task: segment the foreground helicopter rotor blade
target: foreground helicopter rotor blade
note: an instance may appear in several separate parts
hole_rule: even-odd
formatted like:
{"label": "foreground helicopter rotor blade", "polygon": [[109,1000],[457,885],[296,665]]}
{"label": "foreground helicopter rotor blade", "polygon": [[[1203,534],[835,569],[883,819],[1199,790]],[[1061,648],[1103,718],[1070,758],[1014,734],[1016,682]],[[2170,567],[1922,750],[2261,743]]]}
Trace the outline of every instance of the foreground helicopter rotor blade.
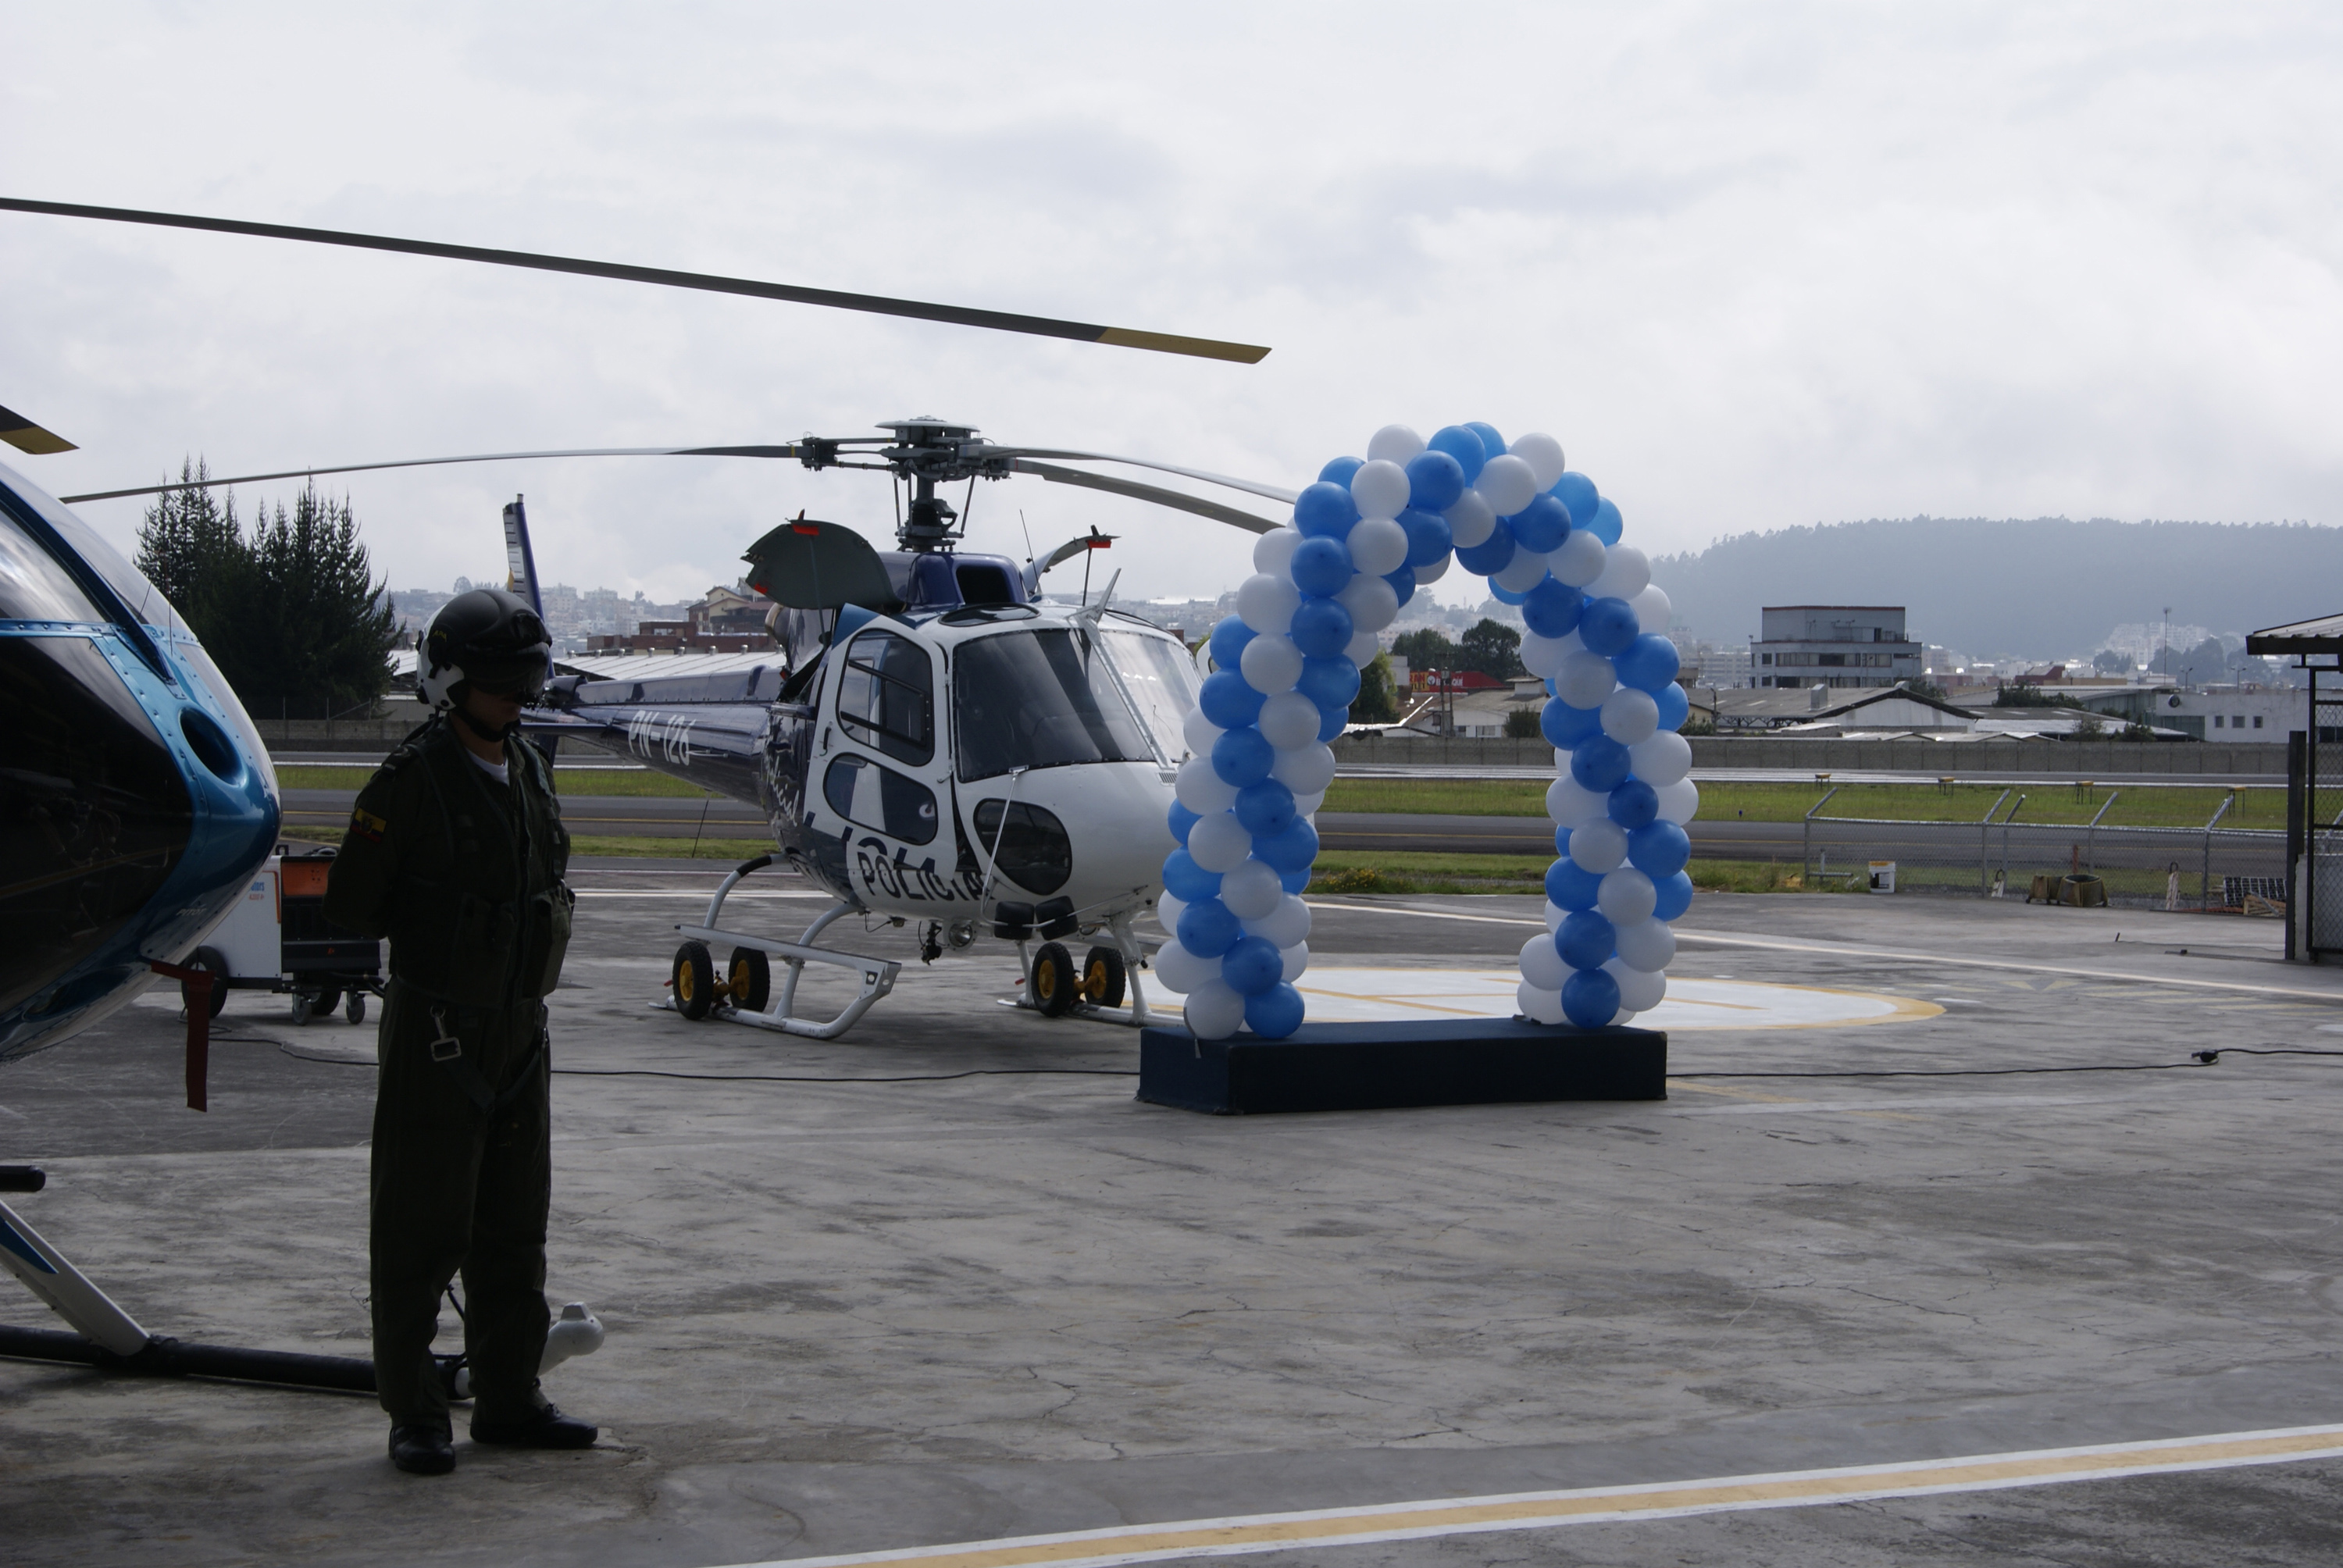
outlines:
{"label": "foreground helicopter rotor blade", "polygon": [[1030,447],[1002,448],[1003,455],[1019,457],[1106,462],[1147,468],[1222,486],[1290,504],[1297,499],[1298,491],[1264,483],[1133,457],[1072,450]]}
{"label": "foreground helicopter rotor blade", "polygon": [[1275,521],[1162,487],[1018,457],[1011,462],[1014,471],[1031,474],[1051,482],[1088,487],[1185,511],[1237,527],[1257,534],[1270,533],[1282,526]]}
{"label": "foreground helicopter rotor blade", "polygon": [[291,240],[601,277],[783,301],[1248,364],[1260,362],[1271,350],[1266,347],[960,307],[667,269],[315,228],[147,211],[0,197],[0,209],[38,214]]}
{"label": "foreground helicopter rotor blade", "polygon": [[200,487],[176,482],[60,497],[66,504],[160,494],[193,487],[215,487],[278,479],[420,467],[547,458],[634,456],[692,456],[788,458],[801,456],[801,448],[786,444],[693,447],[670,447],[541,450],[469,455],[308,467],[259,474],[206,478]]}
{"label": "foreground helicopter rotor blade", "polygon": [[75,445],[40,427],[34,421],[0,406],[0,439],[30,455],[47,455],[78,449]]}

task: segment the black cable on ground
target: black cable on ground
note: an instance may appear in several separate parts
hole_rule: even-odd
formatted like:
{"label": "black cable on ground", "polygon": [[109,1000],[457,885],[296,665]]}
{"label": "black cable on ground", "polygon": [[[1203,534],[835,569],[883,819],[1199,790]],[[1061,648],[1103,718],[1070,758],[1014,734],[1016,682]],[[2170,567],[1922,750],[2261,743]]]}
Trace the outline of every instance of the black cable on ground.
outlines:
{"label": "black cable on ground", "polygon": [[879,1077],[860,1076],[709,1074],[652,1070],[608,1070],[552,1069],[554,1074],[600,1077],[637,1076],[705,1081],[745,1081],[787,1083],[908,1083],[943,1081],[981,1076],[1057,1075],[1087,1076],[1139,1076],[1137,1070],[1051,1068],[984,1069],[939,1074]]}
{"label": "black cable on ground", "polygon": [[2189,1060],[2177,1062],[2078,1065],[1984,1069],[1841,1070],[1781,1070],[1672,1072],[1667,1076],[1677,1079],[1740,1078],[1846,1079],[1992,1076],[2168,1070],[2211,1066],[2223,1055],[2343,1057],[2343,1050],[2293,1048],[2225,1047],[2194,1051]]}

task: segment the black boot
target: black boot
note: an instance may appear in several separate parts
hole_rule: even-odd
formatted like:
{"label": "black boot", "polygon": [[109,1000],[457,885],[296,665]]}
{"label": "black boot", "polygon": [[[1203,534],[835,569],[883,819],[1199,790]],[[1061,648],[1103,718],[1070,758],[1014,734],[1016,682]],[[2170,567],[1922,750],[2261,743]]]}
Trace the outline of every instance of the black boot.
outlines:
{"label": "black boot", "polygon": [[388,1442],[389,1456],[397,1469],[409,1473],[437,1475],[450,1473],[456,1465],[448,1427],[425,1422],[410,1422],[393,1425]]}
{"label": "black boot", "polygon": [[581,1449],[591,1446],[599,1435],[597,1426],[562,1414],[556,1406],[548,1404],[518,1421],[491,1422],[474,1417],[469,1434],[476,1443],[544,1449]]}

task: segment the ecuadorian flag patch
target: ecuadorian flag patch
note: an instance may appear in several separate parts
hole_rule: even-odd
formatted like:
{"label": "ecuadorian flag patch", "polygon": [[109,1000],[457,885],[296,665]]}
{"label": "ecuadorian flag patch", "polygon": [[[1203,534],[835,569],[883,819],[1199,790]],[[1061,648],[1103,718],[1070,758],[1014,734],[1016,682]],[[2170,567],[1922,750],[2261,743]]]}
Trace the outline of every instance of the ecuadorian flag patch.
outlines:
{"label": "ecuadorian flag patch", "polygon": [[349,831],[371,842],[382,842],[387,825],[385,819],[361,809],[354,810]]}

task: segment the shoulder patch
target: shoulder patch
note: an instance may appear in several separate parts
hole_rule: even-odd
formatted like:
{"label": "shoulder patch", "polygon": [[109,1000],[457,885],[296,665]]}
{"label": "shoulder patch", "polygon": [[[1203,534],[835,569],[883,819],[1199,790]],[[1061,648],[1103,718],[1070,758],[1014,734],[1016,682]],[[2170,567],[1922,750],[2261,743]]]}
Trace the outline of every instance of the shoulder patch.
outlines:
{"label": "shoulder patch", "polygon": [[349,829],[351,833],[370,842],[378,843],[383,841],[388,824],[385,819],[362,809],[354,809]]}

